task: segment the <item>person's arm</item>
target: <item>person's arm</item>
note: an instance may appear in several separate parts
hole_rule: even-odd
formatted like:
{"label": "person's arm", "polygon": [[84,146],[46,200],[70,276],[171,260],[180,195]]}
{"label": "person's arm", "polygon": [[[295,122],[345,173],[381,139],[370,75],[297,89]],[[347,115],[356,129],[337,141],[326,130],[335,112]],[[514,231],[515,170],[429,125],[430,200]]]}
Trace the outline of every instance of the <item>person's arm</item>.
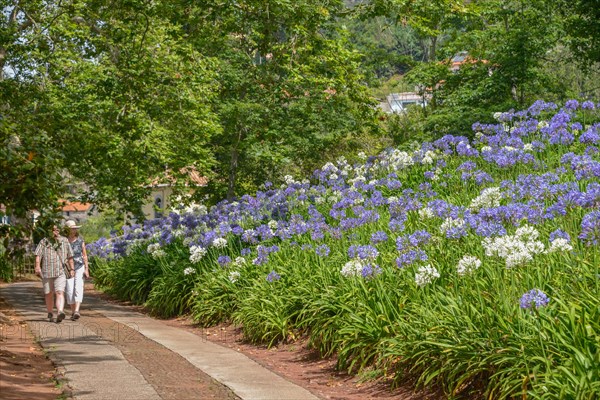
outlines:
{"label": "person's arm", "polygon": [[69,273],[70,277],[74,277],[75,275],[74,261],[73,256],[74,256],[71,245],[70,244],[66,238],[64,238],[64,243],[66,244],[67,256],[67,263],[69,267]]}
{"label": "person's arm", "polygon": [[88,259],[87,255],[85,242],[82,239],[82,253],[84,264],[84,276],[87,278],[89,278],[89,270]]}
{"label": "person's arm", "polygon": [[38,255],[36,255],[35,260],[35,274],[41,277],[41,265],[40,267],[41,261],[41,257]]}
{"label": "person's arm", "polygon": [[71,277],[73,277],[75,276],[74,261],[72,256],[68,258],[68,263]]}
{"label": "person's arm", "polygon": [[36,247],[34,254],[35,254],[35,266],[34,264],[35,270],[35,274],[41,277],[42,277],[41,264],[41,259],[43,252],[43,246],[45,245],[45,241],[43,238],[38,244]]}

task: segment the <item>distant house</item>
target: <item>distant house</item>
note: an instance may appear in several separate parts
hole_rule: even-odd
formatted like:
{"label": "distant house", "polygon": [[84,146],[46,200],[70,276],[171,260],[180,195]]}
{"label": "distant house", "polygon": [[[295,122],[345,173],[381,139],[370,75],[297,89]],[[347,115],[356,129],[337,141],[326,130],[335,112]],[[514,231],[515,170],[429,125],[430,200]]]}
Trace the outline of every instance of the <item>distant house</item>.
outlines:
{"label": "distant house", "polygon": [[[463,66],[468,65],[474,65],[480,63],[487,64],[490,62],[487,60],[479,60],[474,58],[469,55],[467,51],[461,51],[456,54],[453,57],[450,62],[449,70],[455,73],[459,71]],[[488,67],[488,72],[491,76],[492,69]]]}
{"label": "distant house", "polygon": [[84,222],[91,216],[97,215],[97,210],[94,204],[88,203],[84,203],[75,201],[61,200],[61,207],[62,215],[65,220],[70,219],[74,220],[77,224]]}
{"label": "distant house", "polygon": [[409,107],[414,106],[418,106],[422,107],[427,105],[427,99],[417,93],[413,92],[403,92],[399,93],[393,93],[389,94],[386,98],[386,102],[383,103],[381,107],[385,112],[400,114],[406,112]]}
{"label": "distant house", "polygon": [[[173,192],[173,187],[180,183],[167,171],[163,176],[155,178],[150,185],[151,193],[147,201],[142,208],[142,211],[146,219],[155,219],[160,218],[165,214],[165,210],[170,208],[169,200]],[[190,185],[199,186],[206,186],[207,182],[206,178],[200,175],[198,171],[192,167],[188,167],[179,171],[187,174],[189,183],[185,183],[186,186]]]}

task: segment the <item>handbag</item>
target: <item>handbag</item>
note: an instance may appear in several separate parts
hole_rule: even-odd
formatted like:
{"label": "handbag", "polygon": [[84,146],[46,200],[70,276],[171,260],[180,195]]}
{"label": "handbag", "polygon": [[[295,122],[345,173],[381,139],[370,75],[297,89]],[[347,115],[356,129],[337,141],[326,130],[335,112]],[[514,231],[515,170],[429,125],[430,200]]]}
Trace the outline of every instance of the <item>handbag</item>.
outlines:
{"label": "handbag", "polygon": [[53,249],[56,253],[58,257],[62,267],[64,275],[65,275],[66,279],[70,279],[71,278],[70,274],[70,270],[66,263],[63,261],[61,256],[58,250],[57,249]]}

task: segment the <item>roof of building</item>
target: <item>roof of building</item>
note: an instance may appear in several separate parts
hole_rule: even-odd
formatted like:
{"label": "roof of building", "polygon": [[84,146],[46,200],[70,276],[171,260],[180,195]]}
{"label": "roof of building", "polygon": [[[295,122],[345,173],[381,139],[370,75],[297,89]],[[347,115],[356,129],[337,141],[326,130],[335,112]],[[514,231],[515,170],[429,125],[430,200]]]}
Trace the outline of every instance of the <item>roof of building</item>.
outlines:
{"label": "roof of building", "polygon": [[62,206],[62,211],[65,212],[86,212],[90,210],[93,206],[93,204],[89,203],[84,203],[75,201],[73,202],[66,200],[61,200]]}

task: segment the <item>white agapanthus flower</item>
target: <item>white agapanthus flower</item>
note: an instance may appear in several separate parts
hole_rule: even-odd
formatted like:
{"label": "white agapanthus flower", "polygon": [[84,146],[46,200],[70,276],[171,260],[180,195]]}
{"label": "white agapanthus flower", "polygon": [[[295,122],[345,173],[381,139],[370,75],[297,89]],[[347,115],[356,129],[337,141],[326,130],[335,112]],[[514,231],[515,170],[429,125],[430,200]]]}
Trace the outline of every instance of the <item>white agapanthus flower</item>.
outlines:
{"label": "white agapanthus flower", "polygon": [[149,245],[148,244],[147,251],[153,258],[157,259],[166,255],[165,251],[161,249],[161,247],[159,243],[153,243]]}
{"label": "white agapanthus flower", "polygon": [[235,283],[240,277],[241,276],[240,272],[236,271],[231,271],[229,274],[228,278],[231,283]]}
{"label": "white agapanthus flower", "polygon": [[414,164],[414,160],[410,154],[404,151],[402,151],[395,149],[397,150],[392,151],[388,158],[389,162],[390,169],[394,170],[398,170],[403,169]]}
{"label": "white agapanthus flower", "polygon": [[487,145],[482,147],[481,152],[490,152],[492,151],[492,147]]}
{"label": "white agapanthus flower", "polygon": [[192,267],[188,267],[183,270],[183,274],[186,275],[194,274],[197,271]]}
{"label": "white agapanthus flower", "polygon": [[548,253],[563,252],[568,252],[573,250],[573,247],[567,239],[563,238],[555,238],[551,243],[550,247],[547,251]]}
{"label": "white agapanthus flower", "polygon": [[165,251],[161,249],[157,249],[152,253],[152,257],[156,259],[167,256]]}
{"label": "white agapanthus flower", "polygon": [[348,183],[352,185],[353,185],[358,182],[362,182],[362,183],[366,182],[366,178],[364,176],[360,175],[359,176],[355,176],[354,178],[348,180]]}
{"label": "white agapanthus flower", "polygon": [[526,151],[533,151],[533,149],[534,149],[532,144],[531,143],[527,143],[525,144],[524,145],[523,150]]}
{"label": "white agapanthus flower", "polygon": [[245,265],[246,264],[246,260],[244,257],[238,256],[233,262],[232,264],[237,267],[240,267]]}
{"label": "white agapanthus flower", "polygon": [[480,195],[472,200],[469,206],[470,210],[479,210],[483,208],[499,207],[504,195],[499,187],[493,187],[482,190]]}
{"label": "white agapanthus flower", "polygon": [[172,233],[174,237],[180,237],[184,236],[185,232],[185,230],[181,228],[178,229],[174,230],[173,229]]}
{"label": "white agapanthus flower", "polygon": [[426,164],[428,165],[433,163],[436,157],[436,154],[433,152],[429,150],[424,154],[424,155],[421,162],[423,163],[421,164]]}
{"label": "white agapanthus flower", "polygon": [[460,275],[464,275],[469,274],[476,270],[481,266],[482,262],[477,257],[469,255],[465,255],[458,263],[457,268],[457,273]]}
{"label": "white agapanthus flower", "polygon": [[362,160],[366,160],[367,159],[367,155],[363,152],[362,151],[357,154],[358,158]]}
{"label": "white agapanthus flower", "polygon": [[524,225],[524,226],[518,228],[515,233],[515,236],[519,239],[523,241],[527,241],[528,242],[536,240],[539,238],[539,232],[533,227],[528,225]]}
{"label": "white agapanthus flower", "polygon": [[359,259],[354,259],[349,261],[343,266],[341,270],[341,274],[347,277],[356,276],[360,276],[363,268],[364,267],[362,263]]}
{"label": "white agapanthus flower", "polygon": [[212,246],[219,249],[227,247],[227,240],[224,238],[217,238],[212,242]]}
{"label": "white agapanthus flower", "polygon": [[460,218],[446,218],[440,227],[440,232],[444,234],[446,234],[446,232],[452,228],[456,227],[458,228],[462,227],[466,224],[465,223],[464,219]]}
{"label": "white agapanthus flower", "polygon": [[418,212],[419,217],[423,219],[430,219],[435,217],[435,215],[432,209],[428,207],[426,207],[419,209]]}
{"label": "white agapanthus flower", "polygon": [[432,282],[436,279],[440,277],[440,275],[437,269],[428,264],[420,267],[415,275],[415,281],[418,286],[422,287]]}
{"label": "white agapanthus flower", "polygon": [[[366,166],[362,165],[354,169],[354,175],[357,176],[363,176],[368,173]],[[351,171],[351,169],[348,170]]]}
{"label": "white agapanthus flower", "polygon": [[510,254],[505,258],[505,263],[507,270],[517,266],[527,264],[533,260],[533,256],[530,252],[526,251],[517,251]]}
{"label": "white agapanthus flower", "polygon": [[271,229],[277,229],[278,227],[278,222],[274,220],[270,220],[267,225]]}
{"label": "white agapanthus flower", "polygon": [[334,173],[333,173],[329,175],[329,179],[332,180],[336,180],[338,179],[338,175]]}
{"label": "white agapanthus flower", "polygon": [[207,251],[204,247],[194,245],[189,248],[190,253],[190,257],[189,258],[190,262],[195,263],[199,262],[202,258],[207,252]]}
{"label": "white agapanthus flower", "polygon": [[543,243],[537,240],[539,233],[535,228],[526,225],[517,229],[516,235],[506,235],[501,237],[491,238],[484,238],[482,242],[484,248],[487,256],[497,256],[504,259],[506,264],[506,268],[512,268],[516,266],[522,265],[532,261],[535,254],[539,254],[545,252],[545,247]]}
{"label": "white agapanthus flower", "polygon": [[326,162],[321,168],[322,171],[337,171],[337,167],[332,163],[330,162]]}
{"label": "white agapanthus flower", "polygon": [[526,247],[529,252],[533,255],[537,254],[541,254],[545,252],[546,250],[544,244],[540,241],[529,241],[527,242],[526,243]]}
{"label": "white agapanthus flower", "polygon": [[198,216],[202,216],[208,214],[208,210],[206,206],[202,205],[203,204],[192,203],[187,206],[184,210],[185,214],[193,214]]}

